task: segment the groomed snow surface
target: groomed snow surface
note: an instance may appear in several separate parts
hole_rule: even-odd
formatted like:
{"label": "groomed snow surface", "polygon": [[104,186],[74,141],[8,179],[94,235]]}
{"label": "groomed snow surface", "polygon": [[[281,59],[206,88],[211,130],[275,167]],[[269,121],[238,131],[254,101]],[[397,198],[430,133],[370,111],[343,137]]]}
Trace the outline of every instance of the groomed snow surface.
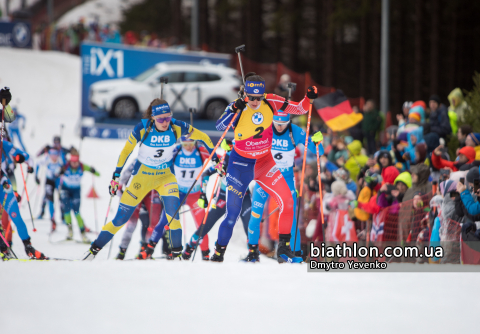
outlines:
{"label": "groomed snow surface", "polygon": [[[111,259],[107,261],[108,245],[93,262],[70,261],[26,262],[13,261],[0,264],[0,333],[148,333],[364,333],[459,333],[472,329],[471,321],[465,319],[465,312],[475,311],[480,296],[474,284],[480,275],[469,273],[394,273],[384,274],[362,273],[307,273],[306,265],[280,265],[264,257],[260,264],[238,263],[239,259],[247,254],[243,229],[238,223],[223,264],[202,262],[197,254],[196,262],[138,261],[116,261],[112,259],[116,254],[123,230],[115,236]],[[78,57],[61,53],[0,49],[0,86],[10,86],[14,97],[12,101],[28,119],[23,135],[29,153],[35,153],[60,132],[60,125],[64,123],[63,144],[68,147],[81,144],[76,129],[80,113],[80,61]],[[96,140],[86,138],[81,149],[81,160],[97,169],[102,175],[95,180],[95,187],[101,198],[97,200],[97,225],[102,226],[108,203],[107,186],[124,141],[114,140]],[[32,232],[27,204],[22,204],[22,215],[27,223],[34,246],[50,257],[77,259],[88,249],[87,245],[72,242],[53,244],[48,241],[49,219],[36,220],[37,233]],[[95,213],[93,200],[85,198],[92,185],[92,177],[87,172],[83,179],[81,211],[87,226],[95,230]],[[137,229],[126,257],[133,258],[138,251],[139,229]],[[40,195],[31,176],[27,184],[32,205]],[[19,257],[26,258],[21,241],[14,233],[14,250]],[[58,241],[66,235],[66,227],[61,224],[53,238]],[[195,228],[189,215],[185,216],[188,238]],[[214,228],[210,234],[210,249],[214,245],[218,229]],[[112,219],[119,202],[115,198],[109,215]],[[75,236],[79,240],[78,228],[74,222]],[[17,169],[17,181],[21,184],[21,174]],[[35,215],[40,211],[37,203]]]}

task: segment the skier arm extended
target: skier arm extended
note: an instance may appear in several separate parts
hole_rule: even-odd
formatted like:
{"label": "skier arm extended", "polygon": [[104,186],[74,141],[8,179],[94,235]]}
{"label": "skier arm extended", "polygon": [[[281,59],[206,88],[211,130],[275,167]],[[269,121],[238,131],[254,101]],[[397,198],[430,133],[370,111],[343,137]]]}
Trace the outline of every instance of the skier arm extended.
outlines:
{"label": "skier arm extended", "polygon": [[[301,144],[305,145],[306,134],[304,130],[303,130],[299,127],[295,125],[292,125],[292,130],[293,136],[295,143],[295,145]],[[314,142],[312,140],[310,136],[308,139],[308,148],[312,153],[316,154],[316,146]],[[321,157],[324,153],[324,149],[322,143],[320,143],[319,146],[319,154]]]}
{"label": "skier arm extended", "polygon": [[121,172],[125,164],[135,147],[137,143],[141,141],[141,137],[142,138],[146,131],[142,123],[137,124],[127,140],[124,147],[121,152],[116,166],[115,173],[121,174]]}
{"label": "skier arm extended", "polygon": [[88,171],[95,175],[96,176],[100,176],[100,173],[97,171],[96,171],[94,167],[89,166],[85,164],[81,164],[83,165],[83,169],[84,171]]}
{"label": "skier arm extended", "polygon": [[[291,114],[300,115],[308,113],[310,102],[306,95],[300,102],[286,101],[283,97],[273,94],[267,94],[266,99],[275,111],[282,110],[286,113]],[[284,105],[286,102],[288,106],[284,107]]]}

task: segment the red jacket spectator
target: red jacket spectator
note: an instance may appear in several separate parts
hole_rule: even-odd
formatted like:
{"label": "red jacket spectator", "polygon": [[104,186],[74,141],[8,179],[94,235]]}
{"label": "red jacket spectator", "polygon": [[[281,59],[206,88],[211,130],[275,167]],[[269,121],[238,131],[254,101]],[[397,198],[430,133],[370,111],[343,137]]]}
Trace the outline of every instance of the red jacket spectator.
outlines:
{"label": "red jacket spectator", "polygon": [[432,155],[432,163],[435,168],[439,169],[446,168],[450,168],[454,171],[458,171],[461,166],[468,163],[468,164],[472,163],[475,159],[476,153],[474,147],[465,146],[459,150],[459,160],[454,162],[442,159],[440,156],[440,152],[441,146],[435,149]]}

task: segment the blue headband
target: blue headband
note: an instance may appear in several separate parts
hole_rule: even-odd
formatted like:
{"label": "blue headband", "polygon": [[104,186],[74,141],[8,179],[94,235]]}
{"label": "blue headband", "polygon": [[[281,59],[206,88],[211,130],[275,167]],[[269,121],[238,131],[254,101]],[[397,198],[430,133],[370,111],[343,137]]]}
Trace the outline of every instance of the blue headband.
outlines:
{"label": "blue headband", "polygon": [[248,94],[264,94],[265,92],[265,82],[259,82],[249,81],[247,80],[245,84],[245,92]]}
{"label": "blue headband", "polygon": [[171,112],[168,103],[167,103],[159,105],[153,106],[152,107],[152,116],[156,116],[164,114],[167,114]]}

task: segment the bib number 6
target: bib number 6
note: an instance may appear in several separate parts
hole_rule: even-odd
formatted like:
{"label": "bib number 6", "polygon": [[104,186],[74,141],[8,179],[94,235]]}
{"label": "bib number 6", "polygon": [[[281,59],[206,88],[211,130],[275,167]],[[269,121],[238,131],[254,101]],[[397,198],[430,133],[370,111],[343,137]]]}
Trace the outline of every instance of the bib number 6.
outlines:
{"label": "bib number 6", "polygon": [[274,157],[276,160],[280,160],[284,158],[283,157],[281,153],[277,153],[277,155],[276,153]]}
{"label": "bib number 6", "polygon": [[160,149],[155,152],[158,154],[154,155],[154,158],[158,158],[162,157],[164,150],[162,149]]}

